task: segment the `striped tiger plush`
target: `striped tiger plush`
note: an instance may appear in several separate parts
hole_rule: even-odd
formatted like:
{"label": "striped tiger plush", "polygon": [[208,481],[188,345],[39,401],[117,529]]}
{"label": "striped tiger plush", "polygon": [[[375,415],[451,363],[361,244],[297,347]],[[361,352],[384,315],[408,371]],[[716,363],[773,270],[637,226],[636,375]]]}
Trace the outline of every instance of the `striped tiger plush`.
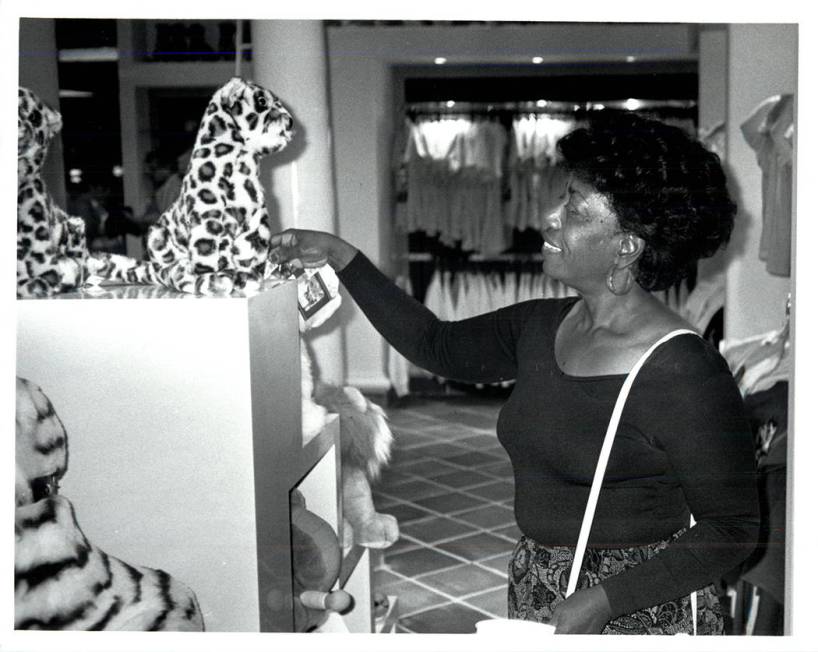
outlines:
{"label": "striped tiger plush", "polygon": [[163,571],[131,565],[105,553],[88,540],[79,526],[73,506],[66,497],[58,494],[58,485],[67,468],[68,448],[66,431],[48,398],[39,387],[18,376],[16,388],[15,571],[15,629],[79,630],[203,631],[204,623],[195,595],[189,588]]}

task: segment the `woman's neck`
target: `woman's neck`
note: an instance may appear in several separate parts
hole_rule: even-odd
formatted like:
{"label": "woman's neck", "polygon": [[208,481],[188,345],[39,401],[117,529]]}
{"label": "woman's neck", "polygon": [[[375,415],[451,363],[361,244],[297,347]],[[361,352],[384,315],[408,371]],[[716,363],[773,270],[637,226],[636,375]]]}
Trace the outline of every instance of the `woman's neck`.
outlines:
{"label": "woman's neck", "polygon": [[656,298],[635,284],[628,293],[623,295],[615,295],[606,289],[596,293],[582,293],[575,317],[576,329],[584,334],[591,335],[600,332],[616,335],[622,335],[634,332],[638,326],[646,321],[647,314],[655,309]]}

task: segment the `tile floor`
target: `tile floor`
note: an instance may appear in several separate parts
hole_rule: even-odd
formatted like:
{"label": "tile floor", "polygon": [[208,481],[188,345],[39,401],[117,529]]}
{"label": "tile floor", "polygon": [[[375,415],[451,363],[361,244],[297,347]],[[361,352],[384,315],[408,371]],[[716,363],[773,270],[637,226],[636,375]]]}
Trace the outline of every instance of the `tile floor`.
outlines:
{"label": "tile floor", "polygon": [[398,633],[472,633],[477,620],[506,616],[506,565],[519,534],[512,511],[513,487],[511,465],[496,436],[495,426],[501,400],[469,395],[442,397],[411,397],[398,406],[386,408],[395,438],[392,461],[372,488],[377,511],[393,514],[399,521],[402,537],[391,547],[375,557],[373,589],[398,597]]}

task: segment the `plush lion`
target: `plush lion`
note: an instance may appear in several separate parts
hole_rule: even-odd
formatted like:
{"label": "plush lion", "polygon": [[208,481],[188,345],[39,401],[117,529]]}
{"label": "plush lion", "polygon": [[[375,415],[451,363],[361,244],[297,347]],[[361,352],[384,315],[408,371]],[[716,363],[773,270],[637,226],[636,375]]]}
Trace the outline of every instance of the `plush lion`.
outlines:
{"label": "plush lion", "polygon": [[[328,413],[338,413],[340,421],[341,475],[344,520],[352,527],[344,527],[344,545],[357,544],[372,548],[386,548],[399,538],[398,522],[392,515],[375,512],[370,483],[378,478],[380,472],[389,459],[393,437],[382,408],[368,399],[356,388],[349,386],[338,386],[314,380],[307,341],[302,337],[302,421],[305,438],[309,438],[323,427]],[[326,265],[315,270],[307,270],[298,283],[310,282],[307,276],[318,274],[322,279],[322,286],[328,294],[326,305],[306,319],[300,319],[301,331],[306,331],[323,323],[334,313],[340,303],[337,275]]]}

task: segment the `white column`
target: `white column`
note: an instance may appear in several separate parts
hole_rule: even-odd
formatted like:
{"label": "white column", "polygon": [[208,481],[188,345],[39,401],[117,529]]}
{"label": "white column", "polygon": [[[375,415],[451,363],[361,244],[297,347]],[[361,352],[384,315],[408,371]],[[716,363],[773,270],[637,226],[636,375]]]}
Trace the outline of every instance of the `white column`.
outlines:
{"label": "white column", "polygon": [[[262,168],[262,179],[266,189],[273,231],[293,227],[338,232],[335,205],[326,57],[323,25],[320,20],[257,20],[252,22],[253,58],[253,80],[275,93],[293,114],[296,133],[292,143],[281,153],[268,158]],[[309,336],[316,362],[316,377],[328,382],[341,382],[344,377],[342,328],[338,313]]]}
{"label": "white column", "polygon": [[[726,25],[708,24],[700,26],[698,35],[699,45],[699,62],[698,69],[699,77],[698,122],[700,130],[710,131],[720,125],[726,130],[727,114],[727,30]],[[727,264],[727,250],[721,250],[712,257],[700,260],[698,267],[698,280],[714,279],[724,275]],[[722,157],[727,152],[721,152]]]}

